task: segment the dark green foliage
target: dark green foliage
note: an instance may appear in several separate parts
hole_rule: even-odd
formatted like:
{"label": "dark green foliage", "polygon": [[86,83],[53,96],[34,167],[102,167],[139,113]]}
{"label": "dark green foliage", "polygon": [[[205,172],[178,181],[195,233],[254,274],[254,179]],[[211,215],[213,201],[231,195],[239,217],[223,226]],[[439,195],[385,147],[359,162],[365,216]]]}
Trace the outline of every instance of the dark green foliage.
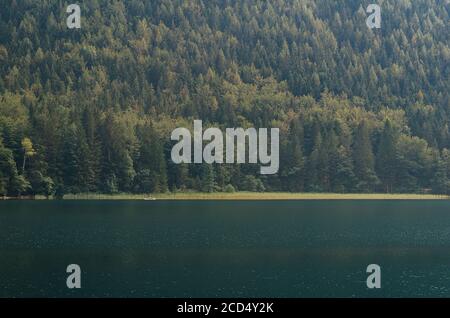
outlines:
{"label": "dark green foliage", "polygon": [[18,174],[17,168],[14,160],[12,151],[4,147],[1,138],[0,140],[0,195],[5,195],[8,193],[20,194],[22,192],[26,190],[26,184],[24,184],[24,180],[20,180],[20,176]]}
{"label": "dark green foliage", "polygon": [[[358,0],[339,1],[319,0],[238,1],[210,0],[111,1],[95,0],[82,2],[82,27],[79,31],[66,29],[65,1],[0,0],[0,195],[40,194],[61,196],[71,192],[134,192],[139,193],[194,190],[208,192],[217,191],[424,192],[447,193],[450,174],[450,76],[450,6],[444,1],[420,0],[387,0],[382,3],[383,24],[381,30],[368,30],[364,3]],[[177,127],[191,127],[193,119],[202,119],[206,126],[231,127],[280,127],[280,172],[274,176],[260,176],[257,167],[249,165],[174,165],[170,158],[170,132]],[[36,153],[25,157],[22,144],[27,137]]]}
{"label": "dark green foliage", "polygon": [[396,133],[390,121],[386,120],[384,128],[381,134],[380,140],[378,148],[378,153],[376,162],[377,166],[377,173],[382,183],[383,189],[388,193],[393,191],[393,187],[397,177],[398,166],[397,153],[397,138]]}
{"label": "dark green foliage", "polygon": [[379,182],[374,169],[375,163],[374,156],[372,150],[372,144],[368,125],[366,121],[363,121],[359,126],[355,134],[355,141],[353,147],[353,152],[354,168],[355,174],[359,181],[356,186],[356,189],[362,192],[371,192],[375,190]]}
{"label": "dark green foliage", "polygon": [[443,160],[439,160],[436,164],[435,172],[434,177],[432,183],[432,187],[433,193],[438,194],[449,194],[450,190],[450,182],[448,178],[447,172],[447,168],[445,163]]}

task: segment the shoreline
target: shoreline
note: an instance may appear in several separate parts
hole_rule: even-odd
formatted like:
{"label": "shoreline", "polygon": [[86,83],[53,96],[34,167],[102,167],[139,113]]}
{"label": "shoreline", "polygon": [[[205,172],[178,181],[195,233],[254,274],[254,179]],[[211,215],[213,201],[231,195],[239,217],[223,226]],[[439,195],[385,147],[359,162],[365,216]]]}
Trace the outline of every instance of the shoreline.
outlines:
{"label": "shoreline", "polygon": [[[65,195],[63,200],[125,200],[166,201],[189,200],[205,200],[218,201],[222,200],[231,201],[235,200],[248,201],[252,201],[256,200],[267,201],[302,200],[449,200],[450,196],[446,195],[416,194],[384,194],[380,193],[368,194],[349,194],[327,193],[282,193],[270,192],[262,193],[246,192],[224,193],[210,193],[186,192],[184,193],[170,193],[148,194],[95,194],[91,193],[81,194],[69,194]],[[34,198],[9,198],[6,200],[48,200],[43,196],[37,196]],[[48,199],[53,201],[53,198]]]}

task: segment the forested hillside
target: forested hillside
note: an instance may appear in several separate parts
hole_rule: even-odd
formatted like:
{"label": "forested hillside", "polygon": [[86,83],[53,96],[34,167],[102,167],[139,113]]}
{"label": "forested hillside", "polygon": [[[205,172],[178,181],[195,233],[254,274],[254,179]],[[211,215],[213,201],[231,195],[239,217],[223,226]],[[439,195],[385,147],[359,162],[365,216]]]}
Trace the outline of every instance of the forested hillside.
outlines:
{"label": "forested hillside", "polygon": [[[450,26],[450,0],[378,0],[382,8],[382,28],[370,30],[366,25],[368,1],[292,0],[257,1],[211,0],[97,0],[81,1],[82,29],[68,29],[66,7],[72,2],[53,0],[0,0],[0,195],[40,194],[94,192],[110,193],[125,192],[141,193],[194,190],[206,191],[423,192],[448,193],[450,186]],[[170,156],[171,147],[170,132],[177,127],[192,127],[193,119],[202,119],[205,126],[228,127],[280,127],[280,172],[273,176],[260,176],[256,165],[173,165]]]}

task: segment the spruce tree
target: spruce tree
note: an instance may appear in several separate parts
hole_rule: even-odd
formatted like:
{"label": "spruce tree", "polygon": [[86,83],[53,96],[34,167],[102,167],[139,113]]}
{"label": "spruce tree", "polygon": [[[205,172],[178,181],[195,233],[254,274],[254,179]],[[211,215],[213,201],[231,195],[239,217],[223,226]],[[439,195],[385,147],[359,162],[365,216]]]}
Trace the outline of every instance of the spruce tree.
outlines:
{"label": "spruce tree", "polygon": [[393,188],[395,183],[396,178],[396,174],[398,170],[397,159],[397,152],[396,148],[397,140],[397,135],[394,129],[390,120],[386,120],[380,139],[376,161],[377,174],[382,182],[383,190],[387,193],[393,192]]}
{"label": "spruce tree", "polygon": [[358,179],[358,183],[356,187],[360,192],[369,192],[374,191],[376,186],[379,182],[374,169],[374,158],[371,141],[369,127],[365,120],[360,123],[356,131],[353,146],[353,158],[355,175]]}

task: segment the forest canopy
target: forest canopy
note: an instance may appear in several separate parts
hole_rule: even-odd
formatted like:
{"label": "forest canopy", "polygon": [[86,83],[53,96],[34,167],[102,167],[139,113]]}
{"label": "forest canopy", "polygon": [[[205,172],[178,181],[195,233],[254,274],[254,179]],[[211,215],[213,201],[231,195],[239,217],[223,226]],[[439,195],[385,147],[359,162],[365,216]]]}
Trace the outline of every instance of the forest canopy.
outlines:
{"label": "forest canopy", "polygon": [[[93,192],[110,193],[124,192],[141,193],[194,190],[208,192],[220,191],[361,192],[430,192],[442,194],[450,192],[450,23],[450,0],[379,0],[382,9],[382,29],[369,29],[365,24],[367,1],[291,0],[262,1],[202,0],[117,1],[101,0],[80,1],[82,20],[81,29],[68,29],[66,23],[68,1],[0,0],[0,195],[44,195]],[[170,132],[177,127],[190,127],[195,119],[216,127],[276,127],[280,129],[280,171],[274,176],[260,176],[257,166],[247,164],[221,165],[196,164],[176,165],[170,160]]]}

